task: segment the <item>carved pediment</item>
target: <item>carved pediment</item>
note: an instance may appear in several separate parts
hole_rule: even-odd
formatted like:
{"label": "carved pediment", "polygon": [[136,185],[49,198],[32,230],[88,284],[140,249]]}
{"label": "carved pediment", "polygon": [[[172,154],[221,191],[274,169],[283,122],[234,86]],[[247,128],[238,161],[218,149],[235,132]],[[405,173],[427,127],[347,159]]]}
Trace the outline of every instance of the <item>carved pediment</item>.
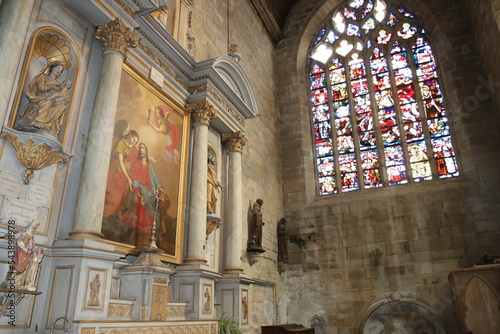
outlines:
{"label": "carved pediment", "polygon": [[259,115],[258,106],[252,87],[248,78],[236,59],[230,56],[220,56],[220,57],[202,62],[196,67],[192,85],[190,91],[190,102],[194,102],[202,100],[208,100],[217,110],[218,118],[211,122],[212,125],[222,132],[244,131],[244,120],[255,117]]}

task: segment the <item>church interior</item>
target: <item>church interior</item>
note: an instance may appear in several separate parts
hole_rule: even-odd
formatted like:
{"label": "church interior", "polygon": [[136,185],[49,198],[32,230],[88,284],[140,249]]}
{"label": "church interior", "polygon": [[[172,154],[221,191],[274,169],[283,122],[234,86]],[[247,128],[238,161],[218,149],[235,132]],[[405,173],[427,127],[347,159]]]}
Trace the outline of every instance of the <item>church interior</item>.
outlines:
{"label": "church interior", "polygon": [[496,0],[0,0],[0,194],[0,333],[127,334],[131,333],[228,334],[250,333],[357,334],[421,333],[438,334],[500,334],[500,3]]}

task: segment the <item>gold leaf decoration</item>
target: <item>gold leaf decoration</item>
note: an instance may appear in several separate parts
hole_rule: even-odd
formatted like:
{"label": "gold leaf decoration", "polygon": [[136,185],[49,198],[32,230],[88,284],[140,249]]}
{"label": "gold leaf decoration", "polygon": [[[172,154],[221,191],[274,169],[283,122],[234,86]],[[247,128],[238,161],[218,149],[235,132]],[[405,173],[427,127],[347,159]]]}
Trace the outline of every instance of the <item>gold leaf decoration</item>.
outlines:
{"label": "gold leaf decoration", "polygon": [[71,50],[66,41],[57,35],[55,34],[45,33],[45,34],[38,36],[35,42],[33,53],[33,56],[38,59],[38,58],[43,57],[47,59],[48,63],[55,61],[60,61],[64,69],[69,69],[71,66],[72,55],[70,53]]}
{"label": "gold leaf decoration", "polygon": [[24,174],[24,183],[28,185],[34,174],[34,170],[42,169],[52,164],[57,163],[62,161],[66,163],[69,161],[68,157],[59,153],[58,151],[52,149],[50,145],[43,143],[37,146],[35,142],[31,139],[28,139],[25,144],[18,137],[13,134],[4,132],[0,134],[0,138],[7,139],[15,149],[17,157],[22,165],[27,168]]}

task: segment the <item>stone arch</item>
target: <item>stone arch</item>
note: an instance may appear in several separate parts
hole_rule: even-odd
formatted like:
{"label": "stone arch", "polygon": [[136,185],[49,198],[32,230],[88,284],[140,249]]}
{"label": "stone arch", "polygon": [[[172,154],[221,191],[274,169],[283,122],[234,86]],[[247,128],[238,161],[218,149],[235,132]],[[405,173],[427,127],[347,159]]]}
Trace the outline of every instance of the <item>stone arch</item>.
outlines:
{"label": "stone arch", "polygon": [[309,327],[313,328],[315,334],[325,334],[326,323],[324,319],[323,318],[318,316],[319,315],[314,315],[313,317],[309,319],[308,323]]}
{"label": "stone arch", "polygon": [[385,333],[386,330],[392,330],[396,333],[404,332],[410,334],[423,332],[431,334],[446,334],[445,326],[439,317],[440,313],[432,310],[442,309],[433,302],[425,298],[410,293],[402,292],[394,292],[380,296],[367,305],[361,314],[357,328],[357,334],[364,334],[368,333],[372,334]]}
{"label": "stone arch", "polygon": [[[464,305],[464,323],[468,332],[477,333],[496,333],[500,332],[500,320],[498,317],[498,312],[500,309],[500,299],[494,288],[480,276],[474,275],[467,283],[462,296],[462,305]],[[488,323],[488,326],[483,325]]]}

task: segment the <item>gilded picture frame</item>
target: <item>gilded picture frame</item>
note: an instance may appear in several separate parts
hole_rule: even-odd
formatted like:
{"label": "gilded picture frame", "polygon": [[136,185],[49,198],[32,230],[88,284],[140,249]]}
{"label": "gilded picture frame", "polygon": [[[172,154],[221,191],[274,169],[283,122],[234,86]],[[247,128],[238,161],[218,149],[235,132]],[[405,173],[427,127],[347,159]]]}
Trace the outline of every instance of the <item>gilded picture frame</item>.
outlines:
{"label": "gilded picture frame", "polygon": [[105,198],[102,230],[105,240],[130,253],[136,253],[150,245],[153,228],[157,247],[163,252],[159,253],[162,260],[178,264],[182,262],[182,255],[185,203],[185,186],[190,120],[188,111],[170,99],[165,92],[126,63],[122,71],[110,163]]}

